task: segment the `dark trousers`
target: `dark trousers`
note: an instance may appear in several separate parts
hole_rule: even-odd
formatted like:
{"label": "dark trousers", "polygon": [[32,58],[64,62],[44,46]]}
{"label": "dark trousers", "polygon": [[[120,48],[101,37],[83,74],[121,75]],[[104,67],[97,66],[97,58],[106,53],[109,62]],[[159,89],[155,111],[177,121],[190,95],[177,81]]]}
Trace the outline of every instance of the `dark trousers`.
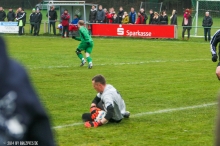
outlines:
{"label": "dark trousers", "polygon": [[63,26],[62,37],[63,35],[63,38],[66,31],[66,36],[69,37],[69,26]]}
{"label": "dark trousers", "polygon": [[212,40],[211,39],[211,33],[210,35],[211,31],[211,28],[204,28],[204,33],[205,41],[207,41],[207,33],[208,35],[208,41]]}
{"label": "dark trousers", "polygon": [[56,31],[55,24],[57,22],[53,21],[54,22],[50,21],[49,26],[50,24],[50,33],[51,31],[51,24],[53,28],[53,32],[55,36],[56,35]]}
{"label": "dark trousers", "polygon": [[31,24],[31,28],[30,32],[32,35],[34,28],[35,24]]}
{"label": "dark trousers", "polygon": [[40,25],[40,23],[35,23],[34,28],[34,35],[39,35]]}
{"label": "dark trousers", "polygon": [[188,38],[190,38],[190,28],[184,27],[183,26],[182,37],[183,39],[184,37],[186,29],[187,30]]}
{"label": "dark trousers", "polygon": [[103,21],[99,20],[98,19],[97,23],[103,23]]}
{"label": "dark trousers", "polygon": [[19,30],[18,34],[21,35],[23,34],[23,26],[19,26]]}

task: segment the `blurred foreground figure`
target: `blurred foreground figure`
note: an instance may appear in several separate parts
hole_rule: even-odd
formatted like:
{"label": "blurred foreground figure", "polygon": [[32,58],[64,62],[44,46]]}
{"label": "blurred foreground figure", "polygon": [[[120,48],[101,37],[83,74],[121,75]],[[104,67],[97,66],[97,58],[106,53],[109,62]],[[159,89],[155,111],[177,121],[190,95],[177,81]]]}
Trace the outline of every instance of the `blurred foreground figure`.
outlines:
{"label": "blurred foreground figure", "polygon": [[[216,70],[216,74],[218,79],[220,80],[220,58],[218,56],[218,55],[220,56],[220,42],[219,44],[220,40],[220,29],[216,31],[212,38],[210,42],[211,51],[212,59],[213,62],[217,62],[218,60],[219,58],[219,62],[218,62]],[[219,49],[217,49],[217,45],[219,48]]]}
{"label": "blurred foreground figure", "polygon": [[220,146],[220,93],[218,96],[218,111],[217,120],[216,133],[216,137],[214,138],[216,138],[215,142],[215,146]]}
{"label": "blurred foreground figure", "polygon": [[38,97],[33,89],[32,85],[31,85],[27,74],[23,67],[16,62],[9,58],[6,52],[6,47],[4,41],[0,36],[0,146],[9,145],[28,145],[51,146],[55,146],[52,134],[48,117],[45,112],[39,101]]}

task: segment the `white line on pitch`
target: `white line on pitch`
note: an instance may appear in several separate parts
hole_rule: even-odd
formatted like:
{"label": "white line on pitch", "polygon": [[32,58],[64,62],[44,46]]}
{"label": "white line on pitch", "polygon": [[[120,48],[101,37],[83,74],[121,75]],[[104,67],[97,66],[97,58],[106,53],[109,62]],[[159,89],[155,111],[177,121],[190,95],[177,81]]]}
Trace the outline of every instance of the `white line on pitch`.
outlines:
{"label": "white line on pitch", "polygon": [[[164,39],[141,39],[135,38],[133,39],[129,37],[127,38],[122,38],[118,37],[114,38],[110,37],[94,37],[94,41],[95,39],[98,40],[107,40],[105,39],[113,41],[123,39],[123,41],[136,41],[134,42],[140,41],[144,41],[148,40],[150,43],[150,41],[153,42],[163,42],[167,43],[166,42],[170,43],[181,44],[197,43],[202,44],[209,44],[209,42],[202,42],[186,41],[178,41],[180,40],[173,41],[171,38],[170,40]],[[14,35],[6,35],[3,37],[8,38],[26,38],[24,37],[28,38],[41,39],[43,38],[48,39],[46,38],[51,39],[61,39],[61,37],[57,36],[45,36],[41,35],[40,37],[36,37],[29,35],[31,36],[26,35],[22,36]],[[69,40],[72,40],[71,37]],[[107,43],[109,42],[105,42],[103,43]],[[65,39],[67,40],[69,39]]]}
{"label": "white line on pitch", "polygon": [[67,125],[64,125],[52,127],[55,129],[61,129],[67,127],[71,127],[79,125],[82,125],[84,123],[80,122],[79,123],[75,123]]}
{"label": "white line on pitch", "polygon": [[218,104],[216,103],[209,103],[207,104],[197,105],[185,107],[175,108],[161,110],[150,112],[146,112],[135,114],[131,117],[138,117],[146,115],[151,115],[156,114],[167,113],[172,112],[185,110],[192,109],[202,108],[212,106]]}
{"label": "white line on pitch", "polygon": [[[142,64],[157,63],[175,62],[189,62],[204,61],[208,61],[211,59],[192,59],[190,60],[155,60],[151,61],[135,62],[130,62],[114,63],[110,64],[112,63],[100,64],[94,64],[94,66],[100,66],[111,65],[115,66],[126,65],[133,65]],[[27,65],[28,68],[32,70],[33,69],[48,69],[61,68],[65,68],[76,67],[80,65],[76,65],[70,66],[66,65],[62,66],[63,65],[57,66],[48,66],[36,67],[32,67]]]}
{"label": "white line on pitch", "polygon": [[[177,108],[165,109],[156,111],[148,112],[144,112],[131,115],[131,117],[139,117],[147,115],[152,115],[166,113],[170,113],[172,112],[185,110],[194,109],[209,107],[218,104],[216,103],[206,103],[208,104],[194,105],[195,106],[181,107]],[[66,125],[56,126],[52,128],[56,129],[60,129],[68,127],[74,127],[72,126],[82,125],[83,123],[81,122],[79,123],[75,123]]]}

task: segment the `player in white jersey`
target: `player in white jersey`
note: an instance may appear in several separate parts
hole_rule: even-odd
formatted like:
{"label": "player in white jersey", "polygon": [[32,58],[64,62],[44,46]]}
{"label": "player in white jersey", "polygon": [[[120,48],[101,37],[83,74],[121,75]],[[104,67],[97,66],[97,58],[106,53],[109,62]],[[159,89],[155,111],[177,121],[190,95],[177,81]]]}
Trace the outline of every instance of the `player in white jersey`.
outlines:
{"label": "player in white jersey", "polygon": [[[94,88],[98,93],[92,102],[90,110],[91,113],[86,113],[82,115],[82,118],[85,122],[85,126],[88,127],[97,127],[107,123],[108,122],[114,122],[118,123],[124,118],[129,118],[130,114],[127,110],[126,112],[126,106],[124,101],[119,93],[112,85],[108,84],[106,84],[105,78],[101,75],[97,75],[92,79],[92,83]],[[100,109],[106,111],[106,115],[98,121],[94,121],[98,114]]]}
{"label": "player in white jersey", "polygon": [[[211,51],[212,57],[212,61],[215,62],[218,60],[218,56],[219,55],[220,57],[220,43],[219,43],[220,41],[220,29],[218,30],[217,30],[215,34],[213,36],[210,42]],[[216,69],[216,74],[218,79],[220,80],[220,62],[219,62]],[[216,50],[218,43],[219,45],[218,55],[217,54],[217,48]]]}

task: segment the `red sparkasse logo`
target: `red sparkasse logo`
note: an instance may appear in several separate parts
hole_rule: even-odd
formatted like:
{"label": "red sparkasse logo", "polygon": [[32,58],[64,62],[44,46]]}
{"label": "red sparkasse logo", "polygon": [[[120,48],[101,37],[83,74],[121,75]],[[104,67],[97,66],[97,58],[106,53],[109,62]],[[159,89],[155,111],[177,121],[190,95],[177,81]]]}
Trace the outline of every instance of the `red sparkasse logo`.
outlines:
{"label": "red sparkasse logo", "polygon": [[147,37],[151,37],[152,33],[150,32],[145,32],[141,31],[138,29],[137,31],[133,31],[128,29],[127,31],[126,29],[126,34],[125,34],[125,30],[122,26],[121,23],[117,29],[117,33],[119,36],[123,36],[124,34],[127,36],[132,36]]}
{"label": "red sparkasse logo", "polygon": [[121,24],[120,24],[118,29],[117,27],[117,34],[123,36],[124,34],[124,27],[123,29]]}

